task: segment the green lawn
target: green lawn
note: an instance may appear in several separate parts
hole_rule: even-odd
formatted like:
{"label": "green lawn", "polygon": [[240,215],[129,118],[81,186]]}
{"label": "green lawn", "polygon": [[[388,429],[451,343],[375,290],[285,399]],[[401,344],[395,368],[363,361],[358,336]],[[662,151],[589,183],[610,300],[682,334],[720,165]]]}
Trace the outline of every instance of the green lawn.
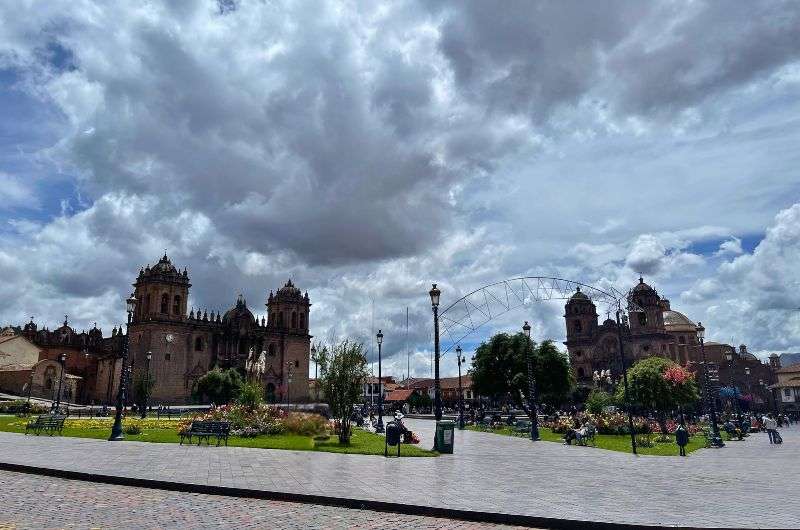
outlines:
{"label": "green lawn", "polygon": [[[291,434],[265,435],[249,438],[230,436],[228,446],[259,448],[316,451],[357,454],[384,455],[384,437],[358,429],[354,429],[350,445],[339,444],[337,436],[331,436],[327,441],[315,440],[311,437]],[[92,420],[95,427],[89,428],[74,428],[66,425],[61,435],[70,437],[103,439],[108,439],[113,422],[112,418]],[[159,443],[180,443],[180,436],[175,428],[149,428],[142,430],[141,434],[135,435],[125,434],[125,440]],[[24,433],[28,419],[11,416],[0,416],[0,431]],[[426,450],[414,445],[402,445],[401,456],[421,457],[438,456],[436,452]]]}
{"label": "green lawn", "polygon": [[[608,450],[631,453],[630,437],[626,435],[602,435],[598,434],[595,438],[595,447]],[[673,441],[662,443],[656,442],[653,447],[645,447],[637,446],[637,453],[643,455],[666,456],[679,456],[679,448]],[[482,432],[488,432],[501,435],[523,437],[527,437],[528,433],[515,433],[512,428],[505,426],[499,429],[488,430],[474,426],[467,426],[467,429]],[[563,435],[555,433],[546,428],[540,428],[540,439],[544,441],[563,443]],[[689,443],[686,447],[687,454],[704,447],[705,442],[702,436],[691,436]]]}

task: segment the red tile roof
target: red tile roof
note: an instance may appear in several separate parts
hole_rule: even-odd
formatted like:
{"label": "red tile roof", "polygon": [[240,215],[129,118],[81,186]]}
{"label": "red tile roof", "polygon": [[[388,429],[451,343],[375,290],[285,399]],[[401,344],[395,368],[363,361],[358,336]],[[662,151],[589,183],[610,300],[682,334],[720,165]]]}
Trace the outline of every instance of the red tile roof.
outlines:
{"label": "red tile roof", "polygon": [[391,392],[386,396],[385,401],[391,401],[400,402],[408,400],[415,391],[408,389],[406,390],[395,390]]}

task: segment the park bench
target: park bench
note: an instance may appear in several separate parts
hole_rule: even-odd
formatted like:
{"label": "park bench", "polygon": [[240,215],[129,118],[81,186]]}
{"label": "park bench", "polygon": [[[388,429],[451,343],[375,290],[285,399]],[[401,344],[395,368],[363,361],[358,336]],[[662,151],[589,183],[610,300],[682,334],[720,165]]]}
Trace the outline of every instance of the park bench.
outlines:
{"label": "park bench", "polygon": [[529,432],[531,428],[531,424],[530,420],[518,420],[513,428],[514,432],[521,433]]}
{"label": "park bench", "polygon": [[31,429],[37,436],[42,432],[46,432],[51,436],[55,433],[61,434],[66,416],[60,415],[40,415],[34,420],[27,423],[25,432],[26,436]]}
{"label": "park bench", "polygon": [[594,426],[590,424],[588,424],[584,435],[580,436],[577,440],[578,445],[587,446],[590,442],[592,446],[595,446],[595,440],[596,430]]}
{"label": "park bench", "polygon": [[211,437],[216,437],[218,447],[223,439],[228,446],[228,439],[230,432],[230,423],[219,421],[192,421],[189,427],[180,433],[180,444],[182,445],[185,438],[188,438],[188,443],[192,444],[192,438],[197,436],[199,446],[204,438],[208,445]]}

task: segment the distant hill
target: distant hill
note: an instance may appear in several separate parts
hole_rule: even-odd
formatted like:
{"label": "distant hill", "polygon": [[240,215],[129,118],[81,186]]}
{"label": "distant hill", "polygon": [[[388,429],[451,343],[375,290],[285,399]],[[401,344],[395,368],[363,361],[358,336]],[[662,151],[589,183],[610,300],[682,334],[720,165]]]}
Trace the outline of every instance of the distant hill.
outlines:
{"label": "distant hill", "polygon": [[783,353],[779,354],[780,358],[781,366],[784,367],[799,363],[800,363],[800,353]]}

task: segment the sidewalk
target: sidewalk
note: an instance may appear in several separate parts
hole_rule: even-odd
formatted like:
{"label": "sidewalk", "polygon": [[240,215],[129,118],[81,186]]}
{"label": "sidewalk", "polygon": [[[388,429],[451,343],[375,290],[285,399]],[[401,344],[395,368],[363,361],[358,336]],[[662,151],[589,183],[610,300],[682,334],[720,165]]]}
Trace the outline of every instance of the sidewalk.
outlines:
{"label": "sidewalk", "polygon": [[[250,489],[264,492],[350,499],[356,507],[359,501],[399,503],[425,508],[438,508],[551,518],[650,525],[670,525],[700,527],[800,527],[800,512],[793,486],[800,471],[800,432],[794,427],[782,431],[785,444],[770,447],[764,433],[756,433],[743,442],[731,442],[722,450],[701,450],[688,457],[635,457],[628,454],[557,444],[469,431],[456,431],[456,454],[430,458],[385,459],[373,456],[228,447],[204,447],[134,442],[114,443],[89,439],[37,437],[0,432],[0,462],[107,476],[163,481],[167,483]],[[406,423],[429,443],[432,438],[432,421],[410,420]]]}

